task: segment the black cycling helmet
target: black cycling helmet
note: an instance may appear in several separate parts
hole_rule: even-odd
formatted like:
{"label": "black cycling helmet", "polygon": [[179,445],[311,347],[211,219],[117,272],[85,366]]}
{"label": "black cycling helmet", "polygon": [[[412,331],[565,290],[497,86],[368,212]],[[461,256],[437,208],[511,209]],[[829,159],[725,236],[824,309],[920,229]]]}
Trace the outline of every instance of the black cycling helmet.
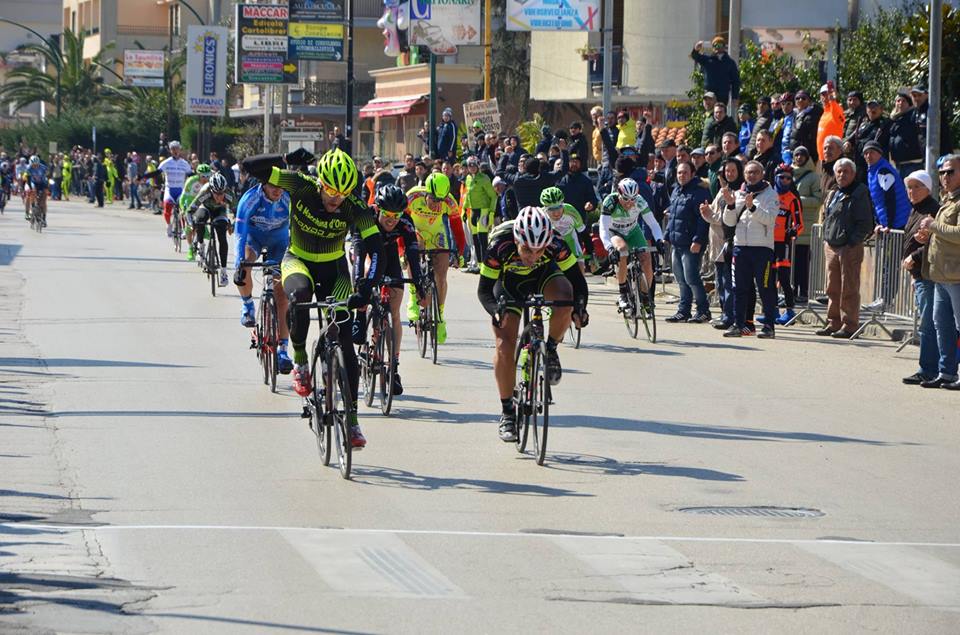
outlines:
{"label": "black cycling helmet", "polygon": [[388,184],[381,187],[378,191],[375,198],[375,202],[378,208],[384,210],[391,212],[404,212],[408,203],[407,198],[403,191],[399,186],[392,184]]}

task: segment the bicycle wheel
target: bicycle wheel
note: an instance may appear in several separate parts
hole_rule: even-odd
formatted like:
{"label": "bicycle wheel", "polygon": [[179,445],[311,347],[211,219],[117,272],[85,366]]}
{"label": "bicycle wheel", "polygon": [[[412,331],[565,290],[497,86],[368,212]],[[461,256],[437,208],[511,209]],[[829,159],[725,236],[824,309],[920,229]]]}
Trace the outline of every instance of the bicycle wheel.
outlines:
{"label": "bicycle wheel", "polygon": [[438,294],[435,290],[432,296],[431,305],[431,319],[430,323],[431,327],[429,333],[431,341],[432,351],[432,360],[433,364],[437,364],[437,358],[438,346],[437,333],[439,322],[441,319]]}
{"label": "bicycle wheel", "polygon": [[582,330],[578,327],[571,321],[571,322],[568,328],[568,333],[574,348],[577,349],[580,347],[581,340]]}
{"label": "bicycle wheel", "polygon": [[180,215],[175,209],[172,220],[173,229],[172,230],[172,236],[175,249],[175,252],[180,253],[181,251],[181,235],[182,231]]}
{"label": "bicycle wheel", "polygon": [[649,298],[649,288],[646,282],[645,276],[640,272],[633,300],[638,308],[638,313],[642,320],[647,339],[651,343],[656,343],[656,324],[653,304],[648,302]]}
{"label": "bicycle wheel", "polygon": [[320,342],[315,342],[311,362],[311,377],[313,381],[313,389],[310,397],[311,425],[316,436],[318,449],[323,465],[327,467],[330,463],[332,452],[332,437],[330,420],[326,413],[326,404],[323,390],[324,380],[320,361],[322,355]]}
{"label": "bicycle wheel", "polygon": [[538,465],[543,465],[546,451],[549,419],[550,386],[546,376],[546,351],[545,344],[541,344],[538,355],[532,355],[531,372],[531,401],[530,428],[533,440],[533,452]]}
{"label": "bicycle wheel", "polygon": [[529,332],[525,329],[519,339],[515,362],[518,366],[517,370],[520,374],[514,389],[514,398],[516,410],[517,439],[516,443],[517,451],[521,453],[525,451],[528,439],[530,404],[530,384],[529,379],[530,359],[529,354],[520,367],[520,357],[529,340]]}
{"label": "bicycle wheel", "polygon": [[265,373],[271,392],[276,393],[277,376],[278,372],[277,354],[279,342],[278,333],[278,320],[276,308],[272,295],[267,295],[263,308],[265,325],[263,342],[264,348],[263,360]]}
{"label": "bicycle wheel", "polygon": [[633,306],[623,310],[622,313],[628,333],[632,338],[636,338],[639,330],[639,307],[634,303],[636,292],[637,282],[632,264],[629,264],[627,272],[627,284],[629,289],[628,296]]}
{"label": "bicycle wheel", "polygon": [[38,232],[36,233],[41,233],[43,228],[44,212],[43,204],[42,199],[38,199],[35,205],[35,208],[33,216],[34,220],[34,229]]}
{"label": "bicycle wheel", "polygon": [[341,350],[337,348],[334,354],[330,355],[326,386],[328,410],[328,416],[331,420],[337,449],[337,455],[341,477],[349,481],[352,463],[352,445],[350,439],[350,416],[353,412],[353,405],[347,372],[343,363]]}
{"label": "bicycle wheel", "polygon": [[360,348],[358,356],[358,360],[360,372],[361,386],[364,404],[368,407],[372,406],[376,389],[376,348],[377,336],[375,331],[371,326],[371,333],[369,337]]}
{"label": "bicycle wheel", "polygon": [[266,349],[265,339],[266,335],[266,326],[264,322],[265,310],[265,303],[263,298],[260,299],[260,308],[257,320],[257,324],[254,328],[255,338],[251,346],[255,347],[257,358],[263,372],[263,383],[268,386],[269,383],[268,367],[265,361]]}
{"label": "bicycle wheel", "polygon": [[377,358],[380,365],[379,370],[380,379],[379,384],[381,413],[386,416],[390,414],[394,395],[393,388],[397,369],[394,342],[394,334],[391,315],[388,310],[381,321],[381,328]]}
{"label": "bicycle wheel", "polygon": [[210,232],[210,237],[206,244],[207,270],[210,283],[211,296],[216,297],[216,292],[219,263],[218,260],[215,232]]}
{"label": "bicycle wheel", "polygon": [[[419,312],[419,317],[414,326],[417,339],[418,351],[421,358],[426,358],[428,341],[427,337],[428,325],[428,315],[429,309],[424,307],[420,307]],[[431,287],[428,287],[428,293],[434,293]]]}

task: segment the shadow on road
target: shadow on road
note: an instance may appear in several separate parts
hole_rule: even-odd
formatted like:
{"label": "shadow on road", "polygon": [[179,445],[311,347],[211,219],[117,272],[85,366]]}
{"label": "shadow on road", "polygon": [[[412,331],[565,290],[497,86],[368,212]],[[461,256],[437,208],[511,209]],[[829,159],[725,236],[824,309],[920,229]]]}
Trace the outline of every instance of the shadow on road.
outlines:
{"label": "shadow on road", "polygon": [[621,462],[609,457],[585,454],[571,454],[567,453],[549,454],[544,465],[549,469],[586,474],[621,476],[638,476],[643,475],[676,477],[710,481],[741,482],[747,480],[739,475],[710,469],[669,465],[661,463]]}
{"label": "shadow on road", "polygon": [[291,419],[300,417],[299,413],[291,411],[279,412],[234,412],[187,410],[84,410],[80,411],[67,411],[47,413],[53,417],[178,417],[219,418],[284,418]]}
{"label": "shadow on road", "polygon": [[357,483],[375,486],[427,491],[452,489],[457,490],[470,490],[482,493],[545,497],[591,497],[594,495],[582,493],[567,489],[527,483],[515,483],[484,479],[445,477],[435,477],[413,473],[409,471],[376,466],[354,466],[352,480]]}
{"label": "shadow on road", "polygon": [[173,364],[153,362],[144,362],[117,360],[83,359],[77,358],[48,358],[18,357],[1,357],[0,362],[0,367],[132,367],[155,368],[196,368],[191,365]]}
{"label": "shadow on road", "polygon": [[714,342],[709,343],[696,341],[683,341],[667,339],[659,339],[658,343],[672,346],[688,348],[702,348],[724,350],[756,351],[761,350],[755,347],[724,343]]}
{"label": "shadow on road", "polygon": [[[661,356],[674,356],[683,355],[683,353],[661,348],[643,348],[638,346],[632,347],[608,344],[581,342],[580,348],[592,351],[599,351],[617,354],[625,354],[636,355],[634,354]],[[565,367],[563,372],[568,372]]]}
{"label": "shadow on road", "polygon": [[745,441],[797,441],[831,443],[852,443],[877,446],[898,445],[914,445],[910,443],[892,443],[883,441],[807,432],[766,430],[754,428],[718,426],[698,424],[672,423],[598,416],[552,415],[550,419],[550,425],[558,427],[576,427],[637,432],[675,436],[722,440]]}

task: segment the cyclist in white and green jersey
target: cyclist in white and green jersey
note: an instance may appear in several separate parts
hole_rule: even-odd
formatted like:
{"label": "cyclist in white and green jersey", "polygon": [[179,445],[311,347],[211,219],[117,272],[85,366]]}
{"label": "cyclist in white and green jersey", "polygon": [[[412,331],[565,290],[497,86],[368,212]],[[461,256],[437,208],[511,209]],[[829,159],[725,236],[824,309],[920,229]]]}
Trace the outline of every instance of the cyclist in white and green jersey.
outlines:
{"label": "cyclist in white and green jersey", "polygon": [[211,167],[205,163],[197,166],[195,174],[189,177],[184,184],[183,190],[178,200],[178,204],[183,221],[181,225],[185,228],[185,235],[188,246],[188,251],[187,260],[192,262],[195,258],[194,239],[194,232],[193,227],[186,222],[186,211],[191,205],[203,186],[208,182],[211,172]]}
{"label": "cyclist in white and green jersey", "polygon": [[[651,210],[639,192],[639,186],[636,181],[630,178],[624,178],[618,183],[617,192],[606,196],[601,205],[600,228],[600,238],[609,255],[610,266],[617,266],[617,278],[620,293],[619,304],[621,309],[630,308],[626,281],[628,251],[645,247],[648,245],[643,229],[639,223],[640,217],[648,225],[659,251],[663,250],[663,232]],[[653,302],[653,272],[652,261],[649,253],[641,253],[641,264],[650,289],[649,302]]]}
{"label": "cyclist in white and green jersey", "polygon": [[554,232],[562,238],[577,258],[582,272],[585,271],[584,258],[584,250],[581,245],[585,245],[587,253],[592,255],[592,244],[584,222],[579,212],[571,204],[566,204],[563,191],[557,187],[548,187],[540,194],[540,202],[550,219]]}

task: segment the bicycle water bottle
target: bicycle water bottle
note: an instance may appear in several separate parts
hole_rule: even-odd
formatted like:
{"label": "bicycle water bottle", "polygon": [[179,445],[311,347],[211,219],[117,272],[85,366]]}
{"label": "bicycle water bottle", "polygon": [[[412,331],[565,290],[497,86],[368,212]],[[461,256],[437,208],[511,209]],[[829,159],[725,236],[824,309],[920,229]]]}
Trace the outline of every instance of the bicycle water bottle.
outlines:
{"label": "bicycle water bottle", "polygon": [[522,377],[525,382],[530,382],[528,361],[530,349],[530,345],[526,343],[521,350],[518,361],[521,369]]}

